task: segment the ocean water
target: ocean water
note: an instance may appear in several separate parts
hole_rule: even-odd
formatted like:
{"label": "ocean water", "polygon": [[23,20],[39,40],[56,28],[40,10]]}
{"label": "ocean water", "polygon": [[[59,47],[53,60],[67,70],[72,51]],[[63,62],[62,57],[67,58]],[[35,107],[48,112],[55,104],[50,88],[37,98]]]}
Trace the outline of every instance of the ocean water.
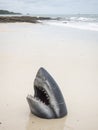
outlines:
{"label": "ocean water", "polygon": [[58,26],[68,27],[80,29],[87,30],[98,31],[98,14],[77,14],[73,15],[48,15],[54,19],[52,20],[44,21],[45,24],[53,25]]}

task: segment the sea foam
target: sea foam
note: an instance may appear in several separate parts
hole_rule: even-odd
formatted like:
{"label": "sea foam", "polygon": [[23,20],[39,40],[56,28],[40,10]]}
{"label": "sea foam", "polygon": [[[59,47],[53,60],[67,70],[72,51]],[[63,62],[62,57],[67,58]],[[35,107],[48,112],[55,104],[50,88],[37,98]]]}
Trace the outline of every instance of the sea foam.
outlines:
{"label": "sea foam", "polygon": [[61,17],[58,19],[59,18],[55,19],[57,18],[48,21],[44,21],[44,23],[50,25],[67,27],[75,28],[79,29],[86,30],[98,31],[98,17],[96,16],[97,17],[91,16],[93,17],[84,16],[86,17],[80,16],[68,16],[66,17]]}

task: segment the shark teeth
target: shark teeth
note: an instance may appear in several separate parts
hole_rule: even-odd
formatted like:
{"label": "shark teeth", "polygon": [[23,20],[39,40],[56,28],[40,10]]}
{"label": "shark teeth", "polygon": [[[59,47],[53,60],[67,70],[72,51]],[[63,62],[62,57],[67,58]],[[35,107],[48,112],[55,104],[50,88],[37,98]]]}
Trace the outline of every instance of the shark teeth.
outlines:
{"label": "shark teeth", "polygon": [[50,104],[50,100],[49,102],[50,99],[49,96],[47,92],[43,87],[35,86],[35,96],[34,97],[38,100],[46,105],[49,105]]}

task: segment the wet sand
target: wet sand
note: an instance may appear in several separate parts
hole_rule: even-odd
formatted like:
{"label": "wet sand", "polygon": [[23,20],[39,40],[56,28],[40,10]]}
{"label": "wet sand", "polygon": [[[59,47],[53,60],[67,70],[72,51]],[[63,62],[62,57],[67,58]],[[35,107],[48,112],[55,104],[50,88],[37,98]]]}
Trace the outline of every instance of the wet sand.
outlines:
{"label": "wet sand", "polygon": [[[1,23],[0,26],[0,130],[18,130],[16,129],[25,130],[98,130],[98,32],[81,30],[77,29],[59,27],[46,25],[37,24],[21,23],[15,23],[5,24]],[[31,114],[25,97],[29,94],[33,94],[33,82],[36,74],[38,70],[41,66],[45,68],[54,78],[57,82],[64,96],[68,111],[68,115],[61,119],[56,119],[48,120],[39,118]]]}

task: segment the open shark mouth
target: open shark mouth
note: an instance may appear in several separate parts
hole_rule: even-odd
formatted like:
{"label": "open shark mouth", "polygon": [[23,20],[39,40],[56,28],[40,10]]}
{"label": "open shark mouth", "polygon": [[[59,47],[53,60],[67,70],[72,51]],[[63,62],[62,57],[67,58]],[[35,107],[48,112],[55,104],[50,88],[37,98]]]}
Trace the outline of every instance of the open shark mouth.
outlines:
{"label": "open shark mouth", "polygon": [[49,97],[49,96],[46,90],[42,87],[34,86],[35,94],[34,98],[35,98],[46,105],[49,105],[50,104]]}
{"label": "open shark mouth", "polygon": [[32,95],[28,95],[27,98],[28,103],[32,114],[33,114],[39,117],[49,119],[64,117],[66,114],[67,116],[67,110],[65,102],[62,94],[57,84],[52,77],[44,68],[40,68],[37,73],[36,77],[34,81],[34,98]]}

